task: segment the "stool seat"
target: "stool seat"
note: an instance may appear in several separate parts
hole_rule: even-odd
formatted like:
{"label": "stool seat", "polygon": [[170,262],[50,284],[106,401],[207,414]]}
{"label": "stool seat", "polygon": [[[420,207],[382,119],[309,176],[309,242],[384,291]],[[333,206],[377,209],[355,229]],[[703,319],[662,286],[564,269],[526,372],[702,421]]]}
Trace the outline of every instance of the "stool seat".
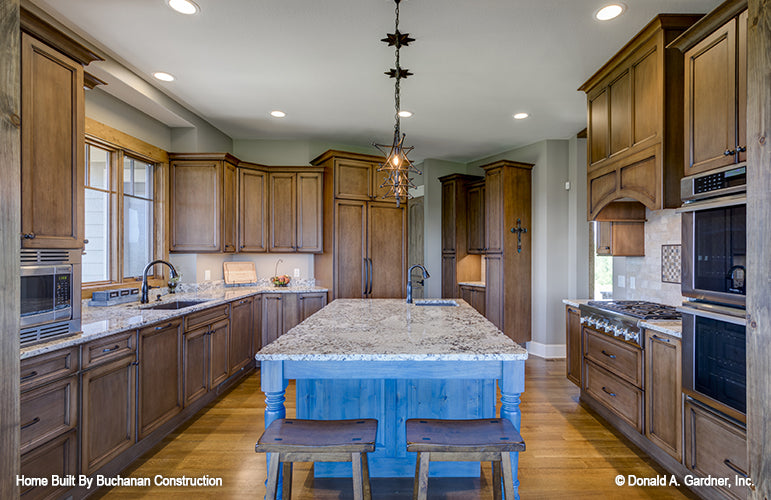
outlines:
{"label": "stool seat", "polygon": [[278,419],[271,422],[254,447],[256,452],[269,453],[268,476],[266,484],[266,498],[275,500],[278,492],[279,469],[283,468],[283,480],[282,499],[287,500],[291,499],[292,462],[351,462],[355,500],[371,500],[367,453],[375,450],[378,423],[376,419],[335,420]]}
{"label": "stool seat", "polygon": [[462,452],[466,451],[485,452],[517,452],[525,450],[525,444],[520,434],[509,420],[499,419],[450,420],[434,419],[411,419],[406,421],[406,430],[407,450],[414,452],[425,451],[432,452]]}

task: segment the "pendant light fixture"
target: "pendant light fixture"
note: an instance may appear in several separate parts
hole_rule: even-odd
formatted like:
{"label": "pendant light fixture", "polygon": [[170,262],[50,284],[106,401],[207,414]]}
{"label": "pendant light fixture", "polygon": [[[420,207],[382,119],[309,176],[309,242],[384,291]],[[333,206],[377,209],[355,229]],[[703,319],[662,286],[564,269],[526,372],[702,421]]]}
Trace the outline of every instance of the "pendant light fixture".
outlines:
{"label": "pendant light fixture", "polygon": [[400,33],[399,28],[399,10],[400,0],[395,0],[395,28],[394,33],[388,33],[382,41],[395,48],[395,67],[384,73],[395,80],[394,100],[395,104],[395,122],[393,140],[390,145],[373,144],[386,157],[386,161],[376,170],[384,173],[384,180],[380,187],[388,189],[383,198],[396,198],[397,208],[403,202],[412,197],[408,189],[417,187],[412,183],[411,174],[419,174],[423,173],[415,167],[407,155],[415,148],[404,144],[406,134],[401,133],[400,126],[400,81],[414,74],[407,69],[400,66],[400,49],[416,40],[407,33]]}

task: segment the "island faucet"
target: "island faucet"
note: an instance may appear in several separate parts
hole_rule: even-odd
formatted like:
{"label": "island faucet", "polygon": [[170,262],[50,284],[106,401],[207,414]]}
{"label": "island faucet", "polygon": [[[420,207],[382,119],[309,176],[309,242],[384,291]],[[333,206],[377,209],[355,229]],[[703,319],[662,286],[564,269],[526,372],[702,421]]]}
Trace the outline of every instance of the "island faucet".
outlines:
{"label": "island faucet", "polygon": [[154,287],[149,286],[147,280],[147,275],[150,268],[156,264],[165,264],[170,268],[171,272],[170,277],[174,278],[178,276],[178,274],[176,270],[172,264],[162,259],[158,259],[150,262],[145,267],[143,271],[142,277],[141,294],[140,303],[145,304],[149,302],[148,297],[148,293],[149,289]]}
{"label": "island faucet", "polygon": [[407,293],[406,298],[406,303],[413,303],[412,292],[412,281],[411,277],[413,269],[417,267],[422,270],[423,278],[425,279],[430,277],[430,275],[424,266],[420,264],[415,264],[408,269]]}

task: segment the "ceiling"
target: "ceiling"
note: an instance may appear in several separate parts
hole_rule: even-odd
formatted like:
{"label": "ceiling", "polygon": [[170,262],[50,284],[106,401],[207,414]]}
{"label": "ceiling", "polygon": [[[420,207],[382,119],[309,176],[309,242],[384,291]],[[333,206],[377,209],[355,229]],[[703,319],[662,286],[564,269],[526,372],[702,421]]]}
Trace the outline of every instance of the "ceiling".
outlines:
{"label": "ceiling", "polygon": [[[379,40],[394,29],[394,0],[196,0],[201,10],[191,17],[176,13],[161,0],[31,0],[39,6],[174,99],[188,107],[234,139],[274,139],[313,140],[365,146],[373,142],[390,143],[394,125],[393,82],[383,72],[394,66],[394,50]],[[404,0],[401,4],[400,29],[417,39],[401,51],[401,64],[415,75],[402,81],[401,106],[415,115],[401,122],[409,145],[415,146],[411,159],[434,158],[465,162],[549,138],[569,138],[586,126],[585,95],[576,89],[658,13],[706,13],[719,4],[720,0],[627,0],[627,11],[615,20],[599,23],[592,16],[607,0]],[[177,76],[172,83],[156,82],[150,75],[159,70]],[[277,108],[288,113],[284,119],[270,118],[269,113]],[[531,114],[527,120],[514,120],[511,116],[520,110]]]}

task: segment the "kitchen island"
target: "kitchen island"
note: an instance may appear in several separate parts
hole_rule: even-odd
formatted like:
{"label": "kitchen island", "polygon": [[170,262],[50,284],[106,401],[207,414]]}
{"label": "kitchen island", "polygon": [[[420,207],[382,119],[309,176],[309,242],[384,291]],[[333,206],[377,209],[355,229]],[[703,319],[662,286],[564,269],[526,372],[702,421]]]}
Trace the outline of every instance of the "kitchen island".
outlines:
{"label": "kitchen island", "polygon": [[[524,364],[528,351],[515,343],[464,301],[456,300],[457,306],[416,305],[397,299],[337,299],[256,354],[256,359],[261,362],[261,385],[266,397],[265,426],[286,415],[284,403],[288,380],[296,380],[297,418],[326,419],[375,418],[379,421],[377,448],[368,458],[372,477],[413,477],[415,469],[415,454],[406,452],[404,423],[407,418],[490,418],[495,416],[497,380],[501,393],[501,417],[509,419],[518,430],[520,426],[520,395],[524,389]],[[479,476],[479,463],[439,462],[431,466],[431,476]],[[323,463],[314,467],[316,477],[351,476],[350,463]],[[517,458],[513,453],[512,466],[516,486]]]}

